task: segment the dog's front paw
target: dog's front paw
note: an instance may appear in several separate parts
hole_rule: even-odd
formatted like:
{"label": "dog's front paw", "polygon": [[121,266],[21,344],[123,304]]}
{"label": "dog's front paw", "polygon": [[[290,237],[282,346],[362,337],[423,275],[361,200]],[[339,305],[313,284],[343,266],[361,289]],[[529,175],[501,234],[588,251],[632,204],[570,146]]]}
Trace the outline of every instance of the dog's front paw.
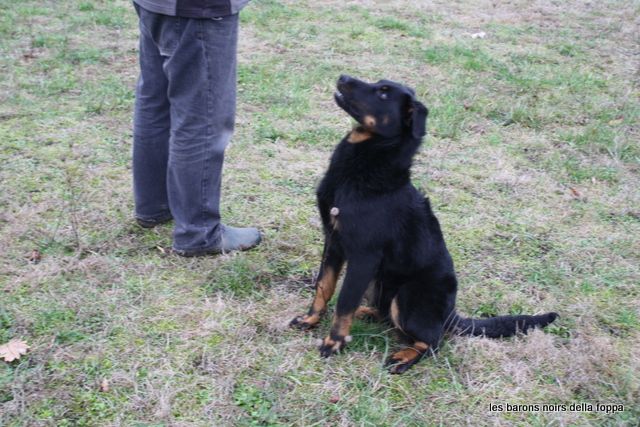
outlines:
{"label": "dog's front paw", "polygon": [[346,336],[333,336],[329,335],[321,342],[319,348],[321,356],[326,358],[338,353],[345,347],[348,342],[352,339],[350,335]]}
{"label": "dog's front paw", "polygon": [[313,314],[315,315],[304,315],[298,316],[291,320],[290,326],[302,330],[308,330],[314,328],[318,324],[320,319],[319,315]]}

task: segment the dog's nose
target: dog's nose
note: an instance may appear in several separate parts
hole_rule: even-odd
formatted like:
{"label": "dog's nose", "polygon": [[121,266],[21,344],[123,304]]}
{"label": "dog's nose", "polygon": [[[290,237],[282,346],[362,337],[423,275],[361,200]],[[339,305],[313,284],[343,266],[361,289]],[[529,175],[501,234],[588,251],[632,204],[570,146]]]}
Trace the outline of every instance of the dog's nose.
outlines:
{"label": "dog's nose", "polygon": [[350,83],[353,79],[353,78],[347,75],[341,74],[338,80],[338,84],[343,85]]}

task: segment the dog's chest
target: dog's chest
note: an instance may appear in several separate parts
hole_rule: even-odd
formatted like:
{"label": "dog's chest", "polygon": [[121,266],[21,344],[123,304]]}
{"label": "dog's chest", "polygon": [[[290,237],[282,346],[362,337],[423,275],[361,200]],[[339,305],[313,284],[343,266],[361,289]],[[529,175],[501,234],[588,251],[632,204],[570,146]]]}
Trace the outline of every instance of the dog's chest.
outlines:
{"label": "dog's chest", "polygon": [[324,214],[328,217],[331,228],[344,234],[366,234],[379,233],[380,229],[385,227],[391,220],[391,207],[385,202],[384,197],[364,195],[354,190],[348,186],[338,186],[333,193],[331,199],[326,204],[328,212]]}

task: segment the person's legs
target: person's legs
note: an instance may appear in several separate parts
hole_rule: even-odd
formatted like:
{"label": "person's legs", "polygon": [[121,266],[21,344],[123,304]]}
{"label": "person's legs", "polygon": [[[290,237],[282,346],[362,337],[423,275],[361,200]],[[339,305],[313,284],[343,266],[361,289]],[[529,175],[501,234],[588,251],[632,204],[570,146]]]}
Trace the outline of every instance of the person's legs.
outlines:
{"label": "person's legs", "polygon": [[[235,114],[236,88],[236,57],[238,16],[234,15],[213,19],[195,19],[163,16],[138,8],[142,29],[156,48],[157,56],[154,71],[162,70],[163,78],[157,78],[154,94],[164,93],[165,98],[141,97],[141,101],[148,101],[162,120],[153,115],[146,117],[148,122],[163,123],[170,122],[170,136],[163,152],[164,163],[157,165],[157,174],[147,182],[156,192],[162,190],[175,222],[173,247],[178,254],[187,256],[246,249],[260,243],[260,234],[256,228],[235,228],[221,225],[219,209],[221,178],[225,149],[233,133]],[[160,151],[150,154],[146,146],[144,155],[160,157]],[[156,135],[148,127],[144,136]],[[166,142],[167,130],[163,127],[162,135]],[[167,120],[166,105],[171,120]]]}
{"label": "person's legs", "polygon": [[208,19],[181,19],[180,38],[172,54],[165,62],[165,69],[169,82],[168,92],[171,108],[171,133],[167,179],[169,202],[175,220],[174,241],[173,246],[177,251],[204,252],[217,248],[220,244],[222,230],[219,209],[221,177],[225,149],[233,133],[235,114],[236,90],[236,56],[238,15],[231,15],[216,20]]}
{"label": "person's legs", "polygon": [[166,179],[169,146],[170,114],[169,101],[167,95],[168,82],[162,68],[164,60],[148,27],[150,20],[150,15],[136,5],[136,9],[140,16],[140,34],[139,51],[140,73],[136,89],[133,138],[133,179],[135,210],[135,215],[140,225],[147,227],[170,220],[171,216],[167,194]]}

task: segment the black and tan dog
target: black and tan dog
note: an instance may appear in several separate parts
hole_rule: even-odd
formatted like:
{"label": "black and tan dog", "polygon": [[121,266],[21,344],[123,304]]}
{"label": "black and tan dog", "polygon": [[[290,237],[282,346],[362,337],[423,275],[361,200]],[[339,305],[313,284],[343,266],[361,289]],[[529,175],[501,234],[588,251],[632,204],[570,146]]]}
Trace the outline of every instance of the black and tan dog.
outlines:
{"label": "black and tan dog", "polygon": [[[335,97],[336,103],[359,123],[336,147],[328,169],[316,193],[325,233],[324,255],[316,283],[316,294],[308,313],[293,320],[291,325],[305,330],[317,325],[335,291],[337,280],[344,263],[348,263],[345,279],[339,295],[330,333],[320,345],[320,355],[327,357],[341,350],[350,339],[350,329],[354,316],[367,315],[390,320],[408,342],[408,347],[393,354],[389,360],[393,374],[404,372],[423,356],[436,350],[444,333],[450,331],[465,335],[484,335],[488,337],[504,337],[539,326],[543,327],[555,320],[557,314],[506,316],[483,319],[464,318],[455,313],[457,282],[451,257],[446,247],[440,227],[428,201],[410,182],[410,170],[412,159],[426,133],[427,108],[416,100],[414,91],[400,84],[384,80],[371,84],[346,76],[340,76]],[[366,292],[370,307],[360,306]]]}

